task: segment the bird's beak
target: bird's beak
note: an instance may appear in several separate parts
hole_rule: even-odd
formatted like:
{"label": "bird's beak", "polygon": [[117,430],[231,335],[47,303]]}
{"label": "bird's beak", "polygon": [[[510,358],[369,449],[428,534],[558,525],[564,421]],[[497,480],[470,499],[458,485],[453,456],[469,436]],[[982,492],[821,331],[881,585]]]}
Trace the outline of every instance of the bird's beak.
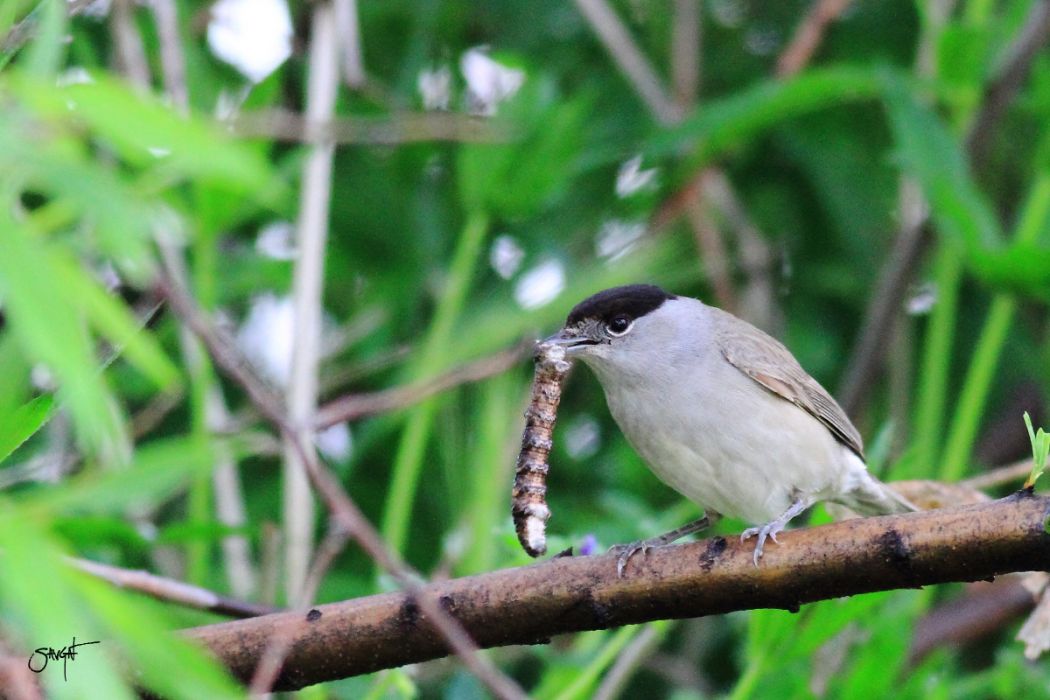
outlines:
{"label": "bird's beak", "polygon": [[545,344],[552,344],[564,347],[567,353],[571,354],[589,346],[596,344],[596,341],[583,332],[578,328],[563,328],[557,333],[541,341]]}

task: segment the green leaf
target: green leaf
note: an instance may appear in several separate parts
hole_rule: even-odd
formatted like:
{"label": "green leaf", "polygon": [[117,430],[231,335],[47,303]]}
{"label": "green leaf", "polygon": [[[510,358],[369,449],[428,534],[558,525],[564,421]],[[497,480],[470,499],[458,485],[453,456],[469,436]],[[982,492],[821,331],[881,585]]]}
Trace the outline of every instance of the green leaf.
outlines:
{"label": "green leaf", "polygon": [[870,100],[878,97],[882,89],[879,69],[863,67],[837,67],[808,71],[789,81],[769,80],[738,92],[728,97],[707,102],[691,117],[677,127],[661,132],[650,141],[646,151],[651,156],[672,155],[691,145],[694,150],[687,167],[692,171],[730,149],[754,139],[776,126],[796,117],[832,106]]}
{"label": "green leaf", "polygon": [[35,398],[15,410],[4,423],[0,423],[0,464],[5,460],[26,441],[48,422],[54,413],[55,407],[54,396],[47,394]]}
{"label": "green leaf", "polygon": [[938,39],[937,52],[937,78],[952,87],[968,90],[978,97],[981,88],[992,69],[993,61],[993,33],[988,25],[974,26],[958,21],[950,23],[941,29]]}
{"label": "green leaf", "polygon": [[63,61],[66,49],[64,36],[67,23],[65,0],[43,0],[34,12],[34,21],[38,21],[34,37],[27,48],[24,65],[28,74],[34,79],[45,83],[52,82]]}
{"label": "green leaf", "polygon": [[[22,511],[5,504],[0,510],[0,549],[3,553],[4,564],[0,569],[0,616],[4,618],[5,635],[15,632],[23,648],[53,647],[57,649],[71,644],[74,636],[78,642],[101,641],[104,637],[102,627],[70,583],[71,569],[61,559],[63,552],[53,537],[42,529],[37,522],[20,516]],[[78,649],[78,658],[68,665],[68,682],[63,679],[62,665],[47,666],[38,676],[48,698],[82,698],[87,688],[93,696],[119,699],[135,697],[128,684],[122,681],[114,659],[107,652],[108,642]]]}
{"label": "green leaf", "polygon": [[61,664],[50,665],[39,675],[49,698],[83,698],[87,688],[91,697],[133,698],[132,684],[142,685],[170,698],[241,698],[244,694],[215,662],[170,631],[174,626],[160,605],[115,588],[66,564],[62,544],[17,506],[0,509],[0,545],[5,565],[0,568],[0,609],[5,621],[5,633],[15,631],[25,647],[66,647],[75,637],[78,643],[97,641],[101,644],[79,647],[77,659],[67,662],[68,681],[64,681]]}
{"label": "green leaf", "polygon": [[79,438],[89,453],[116,459],[123,448],[124,438],[121,424],[117,421],[108,389],[98,371],[91,342],[80,318],[64,290],[54,283],[57,278],[53,260],[39,240],[34,239],[0,214],[0,289],[13,332],[29,357],[46,365],[55,375],[60,385],[60,398],[71,410]]}
{"label": "green leaf", "polygon": [[[54,200],[51,204],[63,213],[63,217],[78,221],[94,228],[99,248],[117,263],[123,271],[137,281],[146,280],[151,258],[151,232],[149,224],[154,218],[149,209],[112,168],[99,166],[91,157],[83,143],[62,132],[60,125],[45,138],[40,135],[41,125],[32,125],[18,118],[18,111],[11,109],[7,120],[0,120],[0,169],[17,174],[20,182],[26,189],[34,189]],[[0,97],[5,84],[0,83]]]}
{"label": "green leaf", "polygon": [[502,106],[498,120],[506,125],[507,130],[525,131],[511,143],[465,145],[459,149],[457,172],[462,198],[468,210],[481,211],[508,217],[525,217],[543,208],[565,191],[573,172],[572,163],[578,156],[590,107],[589,100],[581,99],[552,103],[541,86],[527,86],[514,100]]}
{"label": "green leaf", "polygon": [[102,74],[95,74],[91,83],[79,83],[60,88],[27,81],[12,81],[12,89],[42,117],[70,126],[80,121],[131,165],[168,170],[181,177],[217,180],[243,193],[273,191],[274,183],[270,180],[268,164],[260,153],[234,141],[214,127],[196,119],[182,117],[154,97],[141,94],[122,82]]}
{"label": "green leaf", "polygon": [[186,486],[196,474],[210,470],[212,465],[212,456],[207,444],[193,437],[181,437],[157,441],[137,449],[131,464],[125,468],[82,474],[54,487],[44,488],[23,498],[22,507],[26,510],[57,512],[118,513],[133,505],[162,502]]}
{"label": "green leaf", "polygon": [[121,644],[121,651],[144,684],[166,698],[182,698],[193,700],[200,698],[241,699],[246,696],[223,668],[203,651],[170,631],[174,626],[154,603],[133,598],[84,573],[70,570],[69,574],[79,579],[78,586],[94,614],[98,616],[111,635]]}
{"label": "green leaf", "polygon": [[115,346],[115,350],[155,383],[161,390],[171,390],[181,382],[180,372],[164,352],[152,334],[145,330],[132,315],[126,306],[104,290],[98,282],[88,276],[74,259],[56,249],[51,254],[56,281],[75,301],[98,331]]}
{"label": "green leaf", "polygon": [[1002,246],[1003,233],[992,208],[973,180],[960,145],[946,126],[929,107],[921,103],[901,79],[888,72],[884,76],[886,104],[897,147],[897,156],[903,169],[916,178],[924,192],[939,230],[961,242],[973,260]]}

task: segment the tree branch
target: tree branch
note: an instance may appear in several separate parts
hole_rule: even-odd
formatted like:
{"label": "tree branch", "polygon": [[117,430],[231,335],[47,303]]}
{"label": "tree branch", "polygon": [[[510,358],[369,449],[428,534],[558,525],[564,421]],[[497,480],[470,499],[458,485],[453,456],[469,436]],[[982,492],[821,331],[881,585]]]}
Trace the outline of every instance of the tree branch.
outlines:
{"label": "tree branch", "polygon": [[607,628],[665,618],[687,618],[755,608],[797,609],[804,603],[856,594],[949,582],[988,579],[1005,573],[1045,568],[1050,554],[1050,536],[1044,527],[1050,512],[1050,499],[1021,492],[1000,501],[961,508],[852,520],[782,534],[779,545],[768,549],[759,567],[752,565],[752,545],[721,536],[685,545],[658,548],[630,561],[623,579],[616,576],[616,556],[564,557],[529,566],[426,585],[413,594],[390,593],[319,606],[305,614],[286,613],[195,628],[185,634],[204,645],[239,678],[249,678],[270,637],[281,627],[293,628],[295,640],[274,689],[289,689],[441,657],[448,648],[417,601],[437,602],[483,647],[545,643],[555,634]]}
{"label": "tree branch", "polygon": [[516,135],[511,129],[482,118],[465,115],[438,112],[421,114],[408,112],[381,117],[340,117],[312,122],[301,114],[279,109],[241,113],[229,124],[236,135],[247,138],[265,138],[279,141],[304,142],[309,140],[309,135],[316,133],[319,137],[336,144],[396,145],[428,141],[453,141],[469,143],[495,143],[511,141]]}
{"label": "tree branch", "polygon": [[506,349],[455,368],[442,375],[423,381],[369,393],[351,394],[334,399],[318,408],[314,427],[319,430],[341,422],[356,420],[366,416],[392,411],[414,405],[433,395],[464,384],[476,382],[506,371],[519,364],[534,350],[535,341],[524,341]]}
{"label": "tree branch", "polygon": [[830,24],[836,20],[848,6],[852,0],[815,0],[807,13],[797,27],[788,45],[778,57],[775,73],[778,78],[784,79],[795,75],[806,67],[821,44]]}
{"label": "tree branch", "polygon": [[240,618],[259,616],[273,613],[277,611],[276,607],[229,598],[210,590],[190,584],[156,575],[144,570],[131,570],[85,559],[69,557],[67,561],[71,566],[123,589],[133,590],[163,601],[229,616]]}

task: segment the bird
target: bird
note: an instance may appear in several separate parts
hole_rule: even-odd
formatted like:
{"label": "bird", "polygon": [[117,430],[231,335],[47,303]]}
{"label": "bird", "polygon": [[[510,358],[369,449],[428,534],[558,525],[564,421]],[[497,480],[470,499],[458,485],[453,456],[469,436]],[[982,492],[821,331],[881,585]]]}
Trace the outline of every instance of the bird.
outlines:
{"label": "bird", "polygon": [[914,505],[868,472],[861,435],[837,402],[801,365],[782,343],[737,316],[693,298],[675,295],[651,284],[632,284],[599,291],[573,307],[560,331],[542,342],[563,347],[569,360],[580,360],[592,370],[603,388],[609,410],[625,437],[660,480],[704,510],[703,518],[663,535],[616,547],[619,575],[633,554],[667,544],[707,526],[723,514],[753,524],[741,534],[741,540],[757,537],[752,560],[758,565],[768,538],[774,541],[792,519],[821,500],[839,503],[864,516],[915,511]]}

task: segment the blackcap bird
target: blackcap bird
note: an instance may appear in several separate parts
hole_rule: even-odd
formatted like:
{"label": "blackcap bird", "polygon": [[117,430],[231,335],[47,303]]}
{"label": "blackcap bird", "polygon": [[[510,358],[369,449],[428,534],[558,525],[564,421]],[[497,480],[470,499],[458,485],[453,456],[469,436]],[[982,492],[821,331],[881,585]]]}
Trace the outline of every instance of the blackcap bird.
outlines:
{"label": "blackcap bird", "polygon": [[786,346],[740,318],[691,298],[676,296],[652,285],[630,285],[605,290],[582,301],[570,313],[561,331],[544,342],[562,345],[570,359],[580,359],[594,371],[603,388],[612,415],[631,444],[661,480],[705,510],[704,518],[665,535],[620,547],[619,573],[634,553],[667,543],[703,527],[720,513],[756,525],[744,531],[742,539],[758,535],[753,559],[757,565],[767,538],[774,540],[790,520],[820,500],[837,502],[865,516],[916,510],[912,504],[870,475],[866,467],[861,436],[839,405],[818,382],[806,373]]}

